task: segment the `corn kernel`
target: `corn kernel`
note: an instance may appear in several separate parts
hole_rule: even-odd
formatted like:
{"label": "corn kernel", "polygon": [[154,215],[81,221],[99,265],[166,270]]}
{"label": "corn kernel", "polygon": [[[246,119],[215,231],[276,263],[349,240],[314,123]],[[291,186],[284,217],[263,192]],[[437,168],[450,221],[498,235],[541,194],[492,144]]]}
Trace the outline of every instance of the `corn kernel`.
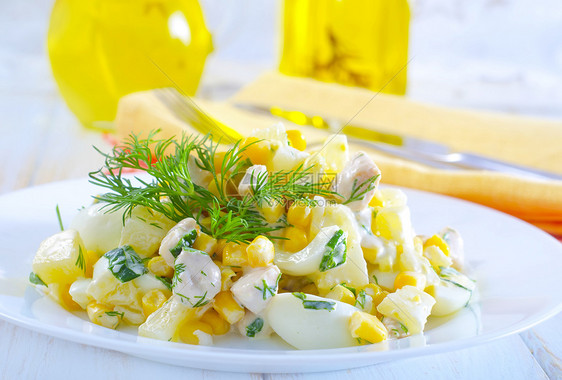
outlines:
{"label": "corn kernel", "polygon": [[93,274],[93,267],[98,260],[100,256],[94,251],[92,250],[87,250],[85,256],[85,277],[87,278],[91,278]]}
{"label": "corn kernel", "polygon": [[154,289],[144,294],[141,301],[144,314],[147,317],[162,306],[166,302],[167,298],[165,294],[160,290]]}
{"label": "corn kernel", "polygon": [[116,313],[109,307],[103,304],[93,301],[88,304],[86,309],[90,321],[101,326],[109,328],[114,329],[118,326],[121,320],[121,316]]}
{"label": "corn kernel", "polygon": [[237,303],[230,291],[222,291],[215,296],[213,307],[223,319],[227,321],[229,324],[233,324],[237,322],[242,319],[245,313],[244,308]]}
{"label": "corn kernel", "polygon": [[388,293],[389,292],[384,291],[381,287],[375,284],[370,283],[366,285],[362,288],[361,289],[365,291],[366,294],[372,297],[374,306],[375,307],[385,298]]}
{"label": "corn kernel", "polygon": [[350,317],[349,327],[352,337],[361,339],[371,343],[377,343],[386,340],[388,333],[386,328],[382,322],[376,317],[365,312],[357,311]]}
{"label": "corn kernel", "polygon": [[422,290],[426,287],[426,278],[423,274],[411,271],[401,271],[396,277],[394,283],[394,288],[399,289],[407,285],[410,285]]}
{"label": "corn kernel", "polygon": [[247,158],[251,161],[253,165],[267,165],[272,155],[271,147],[269,141],[261,140],[255,137],[249,137],[242,142],[240,146],[245,148],[245,150],[241,152],[242,159]]}
{"label": "corn kernel", "polygon": [[213,255],[213,258],[216,258],[222,260],[222,255],[225,245],[226,247],[227,241],[224,239],[221,239],[217,240],[217,245],[215,249],[215,251]]}
{"label": "corn kernel", "polygon": [[225,245],[222,254],[222,259],[223,265],[236,266],[242,266],[248,264],[247,257],[247,249],[248,245],[244,243],[239,244],[234,242],[230,242]]}
{"label": "corn kernel", "polygon": [[261,207],[259,207],[259,210],[262,214],[268,223],[276,223],[280,219],[284,212],[284,206],[280,203],[272,200],[271,204],[265,204]]}
{"label": "corn kernel", "polygon": [[285,237],[288,239],[284,241],[284,247],[286,251],[292,252],[296,252],[301,250],[307,246],[308,242],[307,235],[305,231],[297,227],[289,227],[285,229]]}
{"label": "corn kernel", "polygon": [[147,266],[150,272],[157,276],[171,278],[173,274],[173,268],[169,266],[166,262],[164,258],[159,255],[154,257],[149,260]]}
{"label": "corn kernel", "polygon": [[268,265],[273,262],[274,256],[274,248],[273,244],[267,237],[263,236],[257,236],[252,242],[246,249],[248,260],[249,265],[252,267],[264,267]]}
{"label": "corn kernel", "polygon": [[306,140],[305,140],[303,135],[300,130],[287,130],[286,132],[288,139],[290,145],[294,148],[300,151],[304,151],[306,148]]}
{"label": "corn kernel", "polygon": [[333,300],[344,302],[351,305],[354,305],[356,300],[354,295],[352,291],[341,285],[337,285],[325,296],[326,298],[335,299]]}
{"label": "corn kernel", "polygon": [[223,267],[221,270],[221,291],[229,290],[233,283],[234,282],[232,278],[236,276],[236,274],[232,267]]}
{"label": "corn kernel", "polygon": [[377,253],[377,249],[371,248],[366,248],[362,247],[363,255],[366,261],[371,264],[376,264]]}
{"label": "corn kernel", "polygon": [[423,254],[429,261],[431,265],[437,273],[440,273],[440,267],[450,267],[453,263],[452,259],[448,256],[436,245],[431,245],[424,249]]}
{"label": "corn kernel", "polygon": [[292,225],[306,230],[309,226],[311,221],[311,207],[299,204],[298,202],[294,202],[290,207],[287,213],[287,222]]}
{"label": "corn kernel", "polygon": [[380,189],[377,189],[374,194],[373,198],[370,200],[369,205],[371,207],[383,207],[384,205],[384,198],[382,192],[381,193]]}
{"label": "corn kernel", "polygon": [[216,310],[210,309],[201,317],[200,321],[206,323],[211,326],[213,335],[222,335],[227,333],[230,329],[230,324],[226,321],[218,314]]}
{"label": "corn kernel", "polygon": [[306,293],[304,294],[319,295],[318,289],[314,283],[312,283],[305,285],[301,290],[301,292]]}
{"label": "corn kernel", "polygon": [[54,299],[58,303],[66,309],[72,311],[82,310],[79,304],[75,302],[69,292],[71,284],[64,284],[52,283],[48,285],[48,290],[47,295]]}
{"label": "corn kernel", "polygon": [[198,236],[193,244],[193,248],[207,253],[211,256],[215,251],[217,249],[218,243],[216,239],[202,232]]}
{"label": "corn kernel", "polygon": [[438,235],[433,235],[428,239],[424,242],[423,247],[424,249],[430,246],[434,245],[440,248],[443,253],[447,256],[449,256],[450,252],[448,244]]}
{"label": "corn kernel", "polygon": [[199,321],[188,321],[180,326],[178,330],[178,334],[181,340],[185,343],[189,344],[198,345],[204,343],[201,339],[205,339],[204,335],[200,334],[200,332],[208,335],[212,335],[212,328],[209,324]]}

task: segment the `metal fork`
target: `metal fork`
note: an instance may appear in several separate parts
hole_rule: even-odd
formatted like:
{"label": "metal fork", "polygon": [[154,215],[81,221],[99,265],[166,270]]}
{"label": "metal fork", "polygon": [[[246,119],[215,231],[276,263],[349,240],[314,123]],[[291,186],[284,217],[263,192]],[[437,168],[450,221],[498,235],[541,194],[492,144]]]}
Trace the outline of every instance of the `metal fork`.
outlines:
{"label": "metal fork", "polygon": [[157,98],[171,111],[180,119],[187,123],[200,133],[212,135],[213,140],[228,144],[233,143],[243,138],[241,134],[212,117],[205,112],[187,95],[179,92],[173,88],[162,88],[154,91]]}

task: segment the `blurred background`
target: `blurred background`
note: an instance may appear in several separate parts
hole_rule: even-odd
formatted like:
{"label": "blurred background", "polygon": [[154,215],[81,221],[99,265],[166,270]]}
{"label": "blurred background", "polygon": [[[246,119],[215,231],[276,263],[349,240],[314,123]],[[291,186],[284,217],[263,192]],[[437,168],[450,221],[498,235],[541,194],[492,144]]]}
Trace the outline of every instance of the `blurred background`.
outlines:
{"label": "blurred background", "polygon": [[[68,0],[50,0],[0,1],[0,127],[12,152],[0,154],[5,165],[25,167],[25,162],[38,161],[47,148],[52,156],[57,154],[55,147],[45,147],[43,133],[54,125],[59,133],[54,140],[84,133],[68,105],[78,114],[88,114],[81,105],[72,107],[73,98],[90,99],[102,103],[109,98],[97,90],[103,86],[116,95],[141,89],[132,85],[141,82],[147,88],[161,86],[162,73],[154,70],[160,69],[176,79],[184,72],[188,73],[180,85],[191,95],[196,91],[199,99],[224,100],[265,72],[281,69],[286,73],[316,77],[369,87],[374,90],[402,94],[413,100],[439,105],[560,119],[562,115],[562,11],[559,0],[405,0],[363,2],[358,0],[336,0],[316,2],[305,0],[240,0],[160,1],[102,0],[90,1]],[[127,54],[117,35],[137,51],[148,49],[145,55],[154,58],[150,74],[138,59],[129,65],[120,64],[119,59]],[[25,180],[5,178],[0,182],[0,191],[41,182],[42,170],[34,170]],[[330,77],[330,69],[344,66],[348,61],[359,77]],[[387,62],[372,62],[373,56],[389,50],[385,43],[400,55]],[[370,63],[376,68],[385,67],[386,77],[370,80],[369,74],[362,71]],[[13,157],[19,145],[42,153],[34,157]],[[335,20],[332,34],[319,38],[317,29]],[[65,175],[51,173],[50,178],[63,178],[81,175],[66,170]],[[78,82],[85,72],[92,73],[93,83]],[[183,58],[174,67],[167,65],[180,54]],[[372,4],[369,12],[362,11],[358,4]],[[389,81],[390,76],[404,66],[396,80]],[[361,46],[371,46],[379,51],[362,51]],[[315,57],[302,57],[303,51],[311,51]],[[120,84],[107,78],[113,76],[124,80]],[[329,46],[314,46],[323,38]],[[393,25],[400,26],[401,35],[392,30]],[[102,121],[98,128],[111,127]],[[122,31],[135,30],[130,36]],[[328,10],[322,4],[332,4]]]}
{"label": "blurred background", "polygon": [[[497,110],[521,114],[562,117],[562,8],[557,0],[412,0],[409,2],[411,13],[407,97],[421,101],[461,107]],[[262,71],[278,69],[282,46],[281,32],[283,8],[280,1],[241,0],[237,1],[200,0],[207,28],[212,35],[214,49],[207,58],[198,92],[198,96],[216,99],[226,98],[242,86],[256,78]],[[47,31],[54,0],[35,1],[31,0],[12,1],[0,0],[0,93],[2,97],[2,114],[14,112],[3,97],[31,96],[58,103],[58,91],[52,75],[47,52]]]}

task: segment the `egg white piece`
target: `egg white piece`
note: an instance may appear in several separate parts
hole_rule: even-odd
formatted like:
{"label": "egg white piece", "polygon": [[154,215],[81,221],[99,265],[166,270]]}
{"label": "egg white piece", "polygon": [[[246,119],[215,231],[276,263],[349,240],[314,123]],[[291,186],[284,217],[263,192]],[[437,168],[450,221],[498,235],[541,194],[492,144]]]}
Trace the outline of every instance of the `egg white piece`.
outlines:
{"label": "egg white piece", "polygon": [[318,349],[348,347],[357,345],[357,341],[352,337],[348,327],[350,318],[358,309],[348,304],[321,297],[306,294],[306,301],[330,302],[333,306],[333,310],[319,309],[309,309],[304,307],[303,300],[290,293],[277,294],[271,299],[265,312],[266,317],[272,329],[285,341],[298,349]]}

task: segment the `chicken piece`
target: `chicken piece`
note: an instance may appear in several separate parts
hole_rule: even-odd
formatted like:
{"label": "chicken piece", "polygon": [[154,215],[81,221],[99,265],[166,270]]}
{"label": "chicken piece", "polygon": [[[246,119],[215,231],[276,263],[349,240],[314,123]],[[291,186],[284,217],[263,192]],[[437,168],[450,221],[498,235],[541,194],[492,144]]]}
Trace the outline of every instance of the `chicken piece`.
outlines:
{"label": "chicken piece", "polygon": [[[181,249],[175,250],[181,240],[185,237],[193,243],[200,231],[200,228],[197,224],[196,220],[192,218],[186,218],[179,222],[173,227],[170,230],[163,239],[159,249],[159,254],[166,262],[170,267],[174,267],[174,263]],[[190,232],[192,235],[194,230],[195,230],[194,236],[189,236]],[[171,251],[177,251],[176,255]]]}
{"label": "chicken piece", "polygon": [[[238,192],[241,196],[252,195],[252,189],[258,187],[258,185],[264,185],[267,181],[268,176],[267,171],[267,167],[264,165],[253,165],[247,169],[243,177],[238,186]],[[265,180],[262,178],[265,177]]]}
{"label": "chicken piece", "polygon": [[186,250],[184,249],[175,261],[173,283],[173,292],[181,298],[182,303],[190,307],[199,307],[205,305],[217,295],[221,288],[221,272],[219,268],[205,252],[189,248]]}
{"label": "chicken piece", "polygon": [[[367,206],[374,195],[376,188],[380,181],[380,176],[381,172],[371,158],[365,152],[358,152],[345,166],[342,170],[336,177],[332,183],[332,190],[338,192],[346,200],[353,196],[357,196],[366,190],[370,185],[370,190],[365,193],[363,197],[347,204],[348,207],[354,211],[358,211],[363,209]],[[376,178],[371,184],[369,181],[376,176]]]}
{"label": "chicken piece", "polygon": [[235,300],[255,314],[258,314],[263,311],[272,297],[277,293],[278,287],[278,283],[281,273],[279,269],[275,264],[270,266],[257,268],[253,269],[243,276],[230,288]]}

